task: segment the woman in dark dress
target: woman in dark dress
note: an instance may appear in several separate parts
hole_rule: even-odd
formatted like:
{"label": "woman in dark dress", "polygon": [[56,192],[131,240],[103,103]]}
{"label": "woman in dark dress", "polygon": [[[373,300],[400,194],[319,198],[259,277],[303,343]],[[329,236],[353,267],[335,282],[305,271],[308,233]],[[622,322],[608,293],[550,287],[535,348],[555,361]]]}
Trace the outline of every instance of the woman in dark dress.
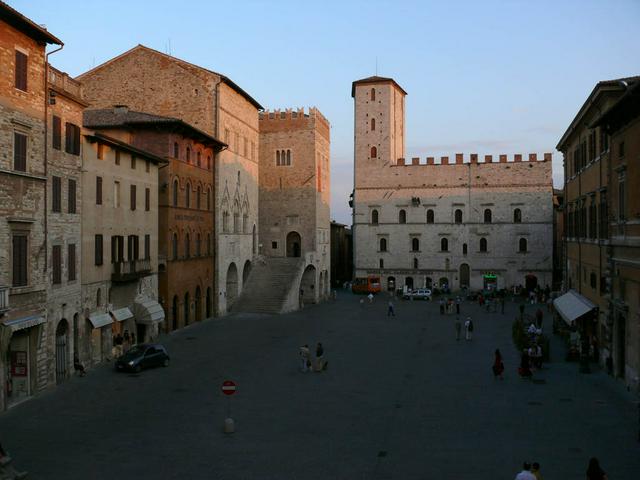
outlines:
{"label": "woman in dark dress", "polygon": [[519,374],[523,377],[531,377],[532,373],[530,367],[530,357],[529,357],[527,349],[524,349],[521,358],[521,362],[519,370]]}
{"label": "woman in dark dress", "polygon": [[587,480],[607,480],[607,476],[605,472],[600,467],[598,459],[594,457],[590,459],[589,465],[586,474]]}
{"label": "woman in dark dress", "polygon": [[494,374],[494,378],[500,377],[501,381],[503,378],[504,366],[501,353],[500,353],[499,349],[495,349],[495,356],[494,363],[492,367],[493,372]]}

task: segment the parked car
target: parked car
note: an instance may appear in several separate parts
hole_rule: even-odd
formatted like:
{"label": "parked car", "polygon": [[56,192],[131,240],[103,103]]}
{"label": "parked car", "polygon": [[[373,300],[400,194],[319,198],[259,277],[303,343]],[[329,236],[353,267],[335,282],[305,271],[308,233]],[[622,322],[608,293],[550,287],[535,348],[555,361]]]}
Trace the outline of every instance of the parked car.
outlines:
{"label": "parked car", "polygon": [[432,293],[430,289],[418,289],[407,293],[403,295],[403,299],[422,300],[431,300],[432,296]]}
{"label": "parked car", "polygon": [[118,359],[115,363],[115,367],[117,371],[129,371],[140,372],[142,369],[160,366],[168,367],[170,363],[170,358],[164,346],[157,344],[140,344],[134,346]]}

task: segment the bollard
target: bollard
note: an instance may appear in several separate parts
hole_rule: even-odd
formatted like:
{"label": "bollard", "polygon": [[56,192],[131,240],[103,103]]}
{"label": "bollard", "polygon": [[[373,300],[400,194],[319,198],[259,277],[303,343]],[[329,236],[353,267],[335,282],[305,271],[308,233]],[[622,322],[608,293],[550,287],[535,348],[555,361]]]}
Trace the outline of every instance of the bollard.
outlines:
{"label": "bollard", "polygon": [[224,426],[223,430],[225,434],[230,434],[235,432],[235,427],[234,420],[231,418],[226,418],[224,421]]}

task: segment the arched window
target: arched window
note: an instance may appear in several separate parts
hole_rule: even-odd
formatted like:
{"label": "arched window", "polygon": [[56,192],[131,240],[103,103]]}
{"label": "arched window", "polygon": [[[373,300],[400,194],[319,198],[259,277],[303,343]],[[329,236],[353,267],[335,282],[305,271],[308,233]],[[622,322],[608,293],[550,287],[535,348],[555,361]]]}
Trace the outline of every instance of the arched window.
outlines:
{"label": "arched window", "polygon": [[210,256],[211,256],[211,235],[209,234],[207,234],[207,255]]}
{"label": "arched window", "polygon": [[173,151],[174,158],[178,159],[179,157],[179,144],[176,142],[174,142],[174,153]]}
{"label": "arched window", "polygon": [[200,233],[198,233],[196,239],[196,256],[200,257],[201,255],[201,237]]}
{"label": "arched window", "polygon": [[371,214],[371,223],[375,225],[377,225],[379,222],[379,217],[378,210],[374,209]]}
{"label": "arched window", "polygon": [[375,118],[372,118],[371,121],[371,131],[375,131],[376,127],[375,129],[376,125]]}
{"label": "arched window", "polygon": [[465,242],[463,245],[463,255],[466,255],[467,253],[468,247],[467,249],[467,245]]}
{"label": "arched window", "polygon": [[484,212],[484,223],[492,223],[492,213],[490,209],[485,209]]}
{"label": "arched window", "polygon": [[418,265],[418,260],[419,259],[415,258],[413,260],[413,267],[414,269],[418,269],[419,267],[418,268],[419,263]]}
{"label": "arched window", "polygon": [[381,238],[379,242],[379,250],[382,252],[386,252],[387,250],[387,242],[386,238]]}
{"label": "arched window", "polygon": [[400,224],[405,224],[406,222],[406,211],[403,209],[402,209],[399,211],[398,220]]}
{"label": "arched window", "polygon": [[382,269],[384,268],[384,261],[383,259],[379,259],[379,268]]}
{"label": "arched window", "polygon": [[196,163],[198,167],[201,167],[201,153],[199,150],[196,154]]}
{"label": "arched window", "polygon": [[190,163],[191,157],[191,151],[190,147],[187,147],[186,152],[186,162],[189,163]]}
{"label": "arched window", "polygon": [[460,209],[456,209],[455,212],[455,223],[458,224],[462,223],[462,210]]}
{"label": "arched window", "polygon": [[197,209],[200,209],[201,207],[201,187],[199,186],[197,187],[196,198],[196,205]]}
{"label": "arched window", "polygon": [[207,169],[210,170],[211,170],[211,156],[207,156]]}
{"label": "arched window", "polygon": [[289,166],[291,165],[291,151],[289,150],[287,150],[286,154],[286,165]]}
{"label": "arched window", "polygon": [[187,232],[185,239],[185,258],[190,258],[190,236]]}
{"label": "arched window", "polygon": [[433,224],[434,222],[434,210],[430,209],[428,210],[427,211],[427,223],[429,224]]}
{"label": "arched window", "polygon": [[209,186],[207,189],[207,195],[206,200],[207,210],[211,211],[211,189]]}
{"label": "arched window", "polygon": [[520,238],[519,241],[519,252],[527,252],[527,240],[524,238]]}
{"label": "arched window", "polygon": [[281,157],[280,150],[277,150],[276,153],[276,166],[280,166],[281,164]]}
{"label": "arched window", "polygon": [[481,238],[479,244],[480,253],[481,252],[487,252],[487,242],[486,238]]}
{"label": "arched window", "polygon": [[178,179],[174,180],[173,189],[173,206],[176,207],[178,206],[178,202],[179,188]]}
{"label": "arched window", "polygon": [[521,210],[518,208],[517,207],[514,211],[514,223],[521,223],[522,219]]}
{"label": "arched window", "polygon": [[229,216],[230,216],[229,212],[225,210],[224,212],[223,210],[223,232],[229,232]]}
{"label": "arched window", "polygon": [[371,152],[370,157],[373,158],[377,158],[377,149],[374,145],[372,148],[371,146]]}
{"label": "arched window", "polygon": [[412,251],[419,251],[420,247],[420,242],[418,238],[413,238],[412,241]]}
{"label": "arched window", "polygon": [[190,208],[191,187],[191,186],[188,182],[185,191],[185,206],[188,208]]}
{"label": "arched window", "polygon": [[375,88],[371,88],[370,97],[371,101],[375,101],[375,92],[376,94]]}
{"label": "arched window", "polygon": [[446,238],[442,238],[441,241],[441,251],[446,252],[444,251],[448,251],[448,239]]}
{"label": "arched window", "polygon": [[178,237],[176,233],[174,233],[172,237],[172,256],[173,260],[177,260],[178,258]]}

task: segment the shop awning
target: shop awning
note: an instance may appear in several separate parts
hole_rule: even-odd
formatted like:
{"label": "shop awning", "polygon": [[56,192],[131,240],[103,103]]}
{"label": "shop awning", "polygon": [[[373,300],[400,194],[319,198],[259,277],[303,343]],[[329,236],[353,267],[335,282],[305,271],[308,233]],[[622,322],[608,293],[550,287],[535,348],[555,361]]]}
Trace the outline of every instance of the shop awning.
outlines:
{"label": "shop awning", "polygon": [[94,328],[100,328],[113,323],[113,319],[111,317],[108,313],[96,313],[89,314],[89,319]]}
{"label": "shop awning", "polygon": [[570,291],[552,301],[556,310],[565,321],[566,323],[570,324],[574,321],[597,308],[597,306],[583,296],[571,289]]}
{"label": "shop awning", "polygon": [[120,322],[128,319],[133,318],[134,315],[128,307],[118,309],[110,311],[112,318],[113,316],[114,321]]}
{"label": "shop awning", "polygon": [[133,309],[135,314],[135,319],[136,323],[145,324],[154,324],[163,321],[165,317],[164,311],[161,305],[156,301],[147,297],[143,297],[135,301],[133,305]]}
{"label": "shop awning", "polygon": [[39,315],[32,315],[11,320],[4,322],[3,325],[8,328],[13,332],[29,328],[40,325],[46,322],[46,317]]}

